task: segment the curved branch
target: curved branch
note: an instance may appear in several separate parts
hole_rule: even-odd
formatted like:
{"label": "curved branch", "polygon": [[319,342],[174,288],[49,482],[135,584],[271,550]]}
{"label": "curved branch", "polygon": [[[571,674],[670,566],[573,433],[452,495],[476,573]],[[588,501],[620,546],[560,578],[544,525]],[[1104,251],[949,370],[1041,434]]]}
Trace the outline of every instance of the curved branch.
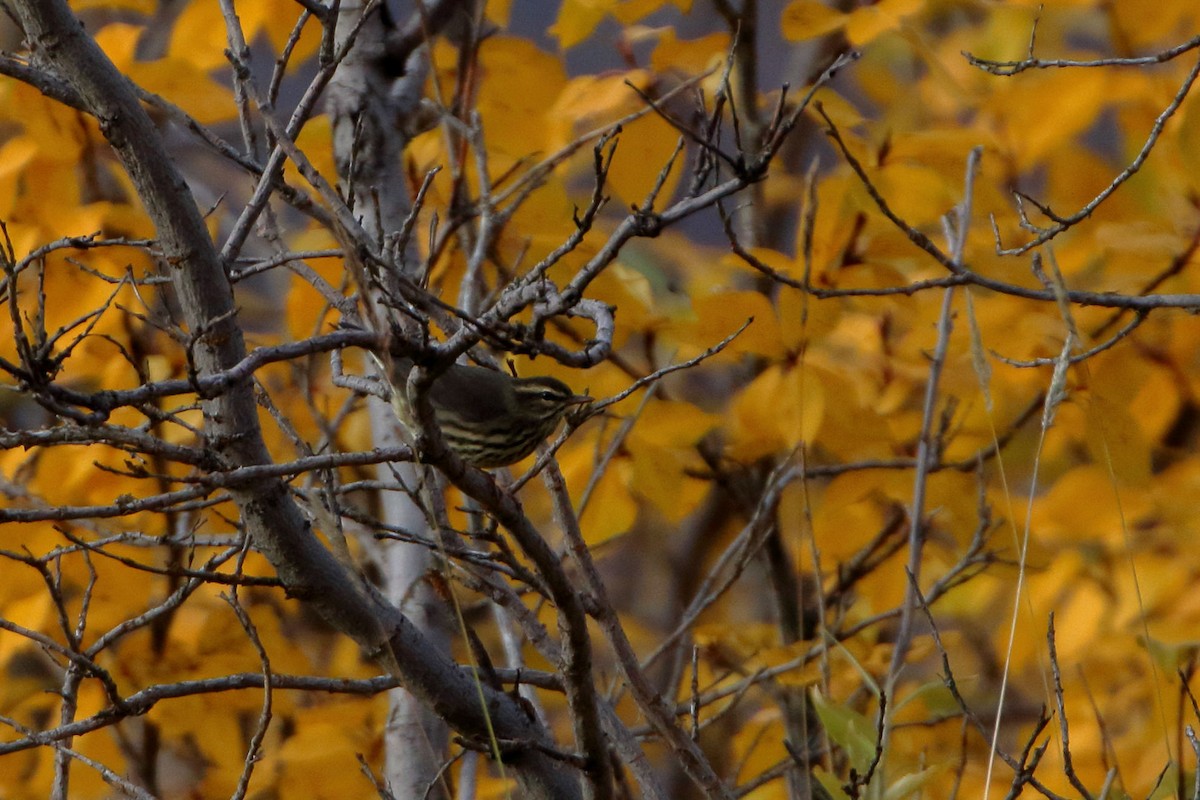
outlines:
{"label": "curved branch", "polygon": [[[957,262],[935,244],[926,234],[912,226],[896,213],[874,185],[861,163],[854,157],[832,121],[819,104],[815,107],[826,123],[827,132],[882,214],[898,228],[912,243],[932,257],[939,264],[963,282],[1012,296],[1039,301],[1056,302],[1061,298],[1051,290],[1029,288],[984,276]],[[1169,294],[1149,294],[1134,296],[1108,292],[1098,292],[1067,289],[1062,292],[1063,298],[1076,305],[1147,311],[1163,308],[1200,309],[1200,294],[1191,293]]]}
{"label": "curved branch", "polygon": [[[158,233],[167,266],[188,328],[200,332],[193,350],[200,377],[232,370],[247,356],[228,277],[194,201],[155,128],[121,74],[88,35],[63,0],[17,0],[11,4],[33,50],[34,62],[65,78],[81,96],[126,169]],[[510,696],[479,683],[474,676],[428,645],[409,620],[364,581],[348,572],[319,541],[280,478],[263,477],[229,490],[254,545],[269,559],[292,596],[307,602],[328,622],[394,671],[407,688],[468,737],[486,737],[490,726],[503,739],[528,742],[546,741],[546,734]],[[272,463],[259,424],[251,380],[245,379],[202,403],[210,447],[225,463],[258,467]],[[572,797],[579,789],[569,773],[534,746],[513,752],[510,762],[527,797]],[[477,697],[483,692],[489,714],[485,718]]]}

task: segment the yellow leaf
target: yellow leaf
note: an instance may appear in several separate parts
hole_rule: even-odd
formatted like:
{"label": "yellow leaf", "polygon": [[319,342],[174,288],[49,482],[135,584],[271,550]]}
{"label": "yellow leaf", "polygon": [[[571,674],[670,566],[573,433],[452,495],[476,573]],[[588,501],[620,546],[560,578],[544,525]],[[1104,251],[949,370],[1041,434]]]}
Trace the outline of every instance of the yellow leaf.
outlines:
{"label": "yellow leaf", "polygon": [[748,463],[770,454],[790,452],[802,442],[812,442],[821,426],[824,414],[825,396],[816,373],[799,367],[771,366],[755,379],[733,402],[730,414],[728,455],[735,460]]}
{"label": "yellow leaf", "polygon": [[[19,598],[7,600],[4,605],[5,620],[35,630],[40,629],[51,617],[54,611],[51,599],[46,592],[31,587],[32,591]],[[6,657],[11,655],[14,647],[21,648],[26,643],[17,637],[4,637],[3,642],[6,646],[3,651]],[[7,571],[16,572],[16,568],[11,565]],[[33,574],[33,569],[27,568],[23,570]]]}
{"label": "yellow leaf", "polygon": [[[575,206],[564,185],[557,177],[551,176],[533,195],[525,199],[512,218],[511,233],[507,228],[503,242],[512,261],[533,262],[543,257],[557,247],[574,232],[573,213]],[[492,156],[490,165],[498,171],[515,165],[515,159],[506,165],[505,159]],[[576,265],[568,260],[563,266],[572,268]],[[525,147],[532,142],[526,140]],[[515,140],[512,144],[519,146]]]}
{"label": "yellow leaf", "polygon": [[517,796],[517,781],[508,772],[504,777],[491,771],[489,762],[484,759],[475,759],[476,772],[480,773],[476,779],[478,782],[476,796],[478,800],[511,800]]}
{"label": "yellow leaf", "polygon": [[[816,217],[812,235],[812,273],[810,279],[814,286],[822,287],[838,285],[839,273],[843,266],[847,249],[852,246],[860,216],[859,185],[845,178],[835,176],[821,181],[817,190],[819,212]],[[796,241],[796,253],[803,253],[803,241]],[[848,104],[840,103],[834,107],[850,108]]]}
{"label": "yellow leaf", "polygon": [[1059,71],[1043,71],[1026,77],[1018,87],[1011,83],[1004,84],[990,96],[985,110],[1000,120],[1001,136],[1010,141],[1013,155],[1020,159],[1014,166],[1023,170],[1042,162],[1054,149],[1065,146],[1073,148],[1076,137],[1093,124],[1113,92],[1113,77],[1094,70],[1082,70],[1069,74]]}
{"label": "yellow leaf", "polygon": [[[795,279],[801,279],[803,274],[795,259],[784,253],[772,248],[764,247],[747,248],[749,254],[755,261],[776,272]],[[758,275],[760,271],[746,262],[742,257],[733,253],[727,253],[722,256],[721,262],[736,271],[751,275]]]}
{"label": "yellow leaf", "polygon": [[815,0],[795,0],[784,9],[781,21],[781,31],[785,39],[799,41],[825,35],[841,28],[847,22],[847,15]]}
{"label": "yellow leaf", "polygon": [[706,413],[690,403],[675,401],[659,400],[652,403],[643,413],[631,435],[630,441],[662,448],[675,448],[687,451],[721,421],[717,414]]}
{"label": "yellow leaf", "polygon": [[180,14],[172,30],[168,53],[171,57],[185,59],[201,70],[207,71],[229,67],[229,62],[225,54],[228,44],[225,24],[219,4],[200,0],[192,0]]}
{"label": "yellow leaf", "polygon": [[[1089,464],[1071,469],[1056,481],[1053,486],[1038,499],[1034,506],[1034,530],[1039,541],[1045,544],[1063,545],[1080,543],[1097,546],[1120,547],[1124,541],[1123,526],[1135,524],[1139,515],[1150,513],[1149,500],[1138,493],[1122,492],[1119,507],[1111,477],[1103,464]],[[1064,405],[1064,411],[1072,407]]]}
{"label": "yellow leaf", "polygon": [[900,27],[903,18],[916,12],[923,6],[925,0],[883,0],[879,3],[858,8],[851,13],[846,23],[846,37],[852,45],[859,47],[873,40],[883,33]]}
{"label": "yellow leaf", "polygon": [[773,624],[761,623],[730,625],[725,623],[707,623],[696,626],[694,636],[697,645],[704,647],[720,646],[738,654],[738,658],[748,658],[769,647],[775,646],[779,639],[777,629]]}
{"label": "yellow leaf", "polygon": [[[777,707],[768,707],[755,713],[730,730],[728,741],[723,743],[730,751],[732,762],[737,764],[743,775],[764,775],[782,761],[787,762],[788,756],[783,744],[787,736],[780,711]],[[774,779],[744,794],[738,794],[746,800],[788,800],[787,781]]]}
{"label": "yellow leaf", "polygon": [[1177,117],[1177,126],[1175,130],[1182,163],[1186,166],[1189,173],[1194,174],[1200,173],[1200,104],[1192,103],[1186,103]]}
{"label": "yellow leaf", "polygon": [[[689,327],[687,339],[697,352],[722,340],[739,329],[749,320],[753,320],[745,330],[722,352],[721,357],[725,358],[748,353],[776,357],[783,356],[778,322],[769,300],[759,292],[747,291],[723,291],[695,298],[692,305],[698,322]],[[695,353],[686,354],[681,352],[681,357],[689,357]]]}
{"label": "yellow leaf", "polygon": [[928,127],[892,136],[889,140],[887,160],[893,163],[902,162],[926,166],[961,181],[962,166],[973,148],[987,141],[978,129],[953,127]]}
{"label": "yellow leaf", "polygon": [[[790,645],[779,647],[769,647],[759,654],[762,665],[768,668],[775,668],[794,661],[808,653],[812,648],[812,641],[800,641]],[[819,684],[823,678],[819,662],[815,659],[805,664],[776,675],[774,679],[780,686],[805,687]]]}
{"label": "yellow leaf", "polygon": [[[624,291],[626,297],[637,302],[642,308],[649,308],[654,306],[654,296],[648,280],[642,273],[619,262],[600,274],[600,278],[611,277],[614,283],[618,283]],[[624,320],[625,303],[619,307]],[[592,282],[594,288],[596,283]]]}
{"label": "yellow leaf", "polygon": [[101,47],[109,58],[121,69],[125,69],[134,61],[137,44],[143,33],[142,27],[137,25],[122,23],[111,23],[100,29],[95,35],[95,40]]}
{"label": "yellow leaf", "polygon": [[1095,582],[1076,575],[1063,585],[1071,587],[1066,597],[1050,595],[1047,602],[1055,608],[1056,620],[1056,645],[1060,658],[1074,660],[1080,658],[1107,633],[1115,629],[1112,610],[1111,598],[1106,589]]}
{"label": "yellow leaf", "polygon": [[332,798],[347,796],[346,776],[348,770],[358,771],[356,755],[373,749],[372,740],[377,736],[382,721],[373,713],[371,701],[338,699],[330,702],[324,702],[297,712],[294,733],[264,759],[263,771],[267,774],[279,773],[279,796],[291,797]]}
{"label": "yellow leaf", "polygon": [[[814,538],[820,543],[822,559],[830,563],[840,563],[848,559],[867,541],[869,536],[882,528],[889,512],[885,487],[881,485],[883,476],[860,473],[852,473],[834,478],[823,491],[816,495],[813,522]],[[789,487],[783,496],[787,507],[802,513],[807,498],[800,490]],[[806,565],[810,554],[800,551]],[[847,535],[846,532],[863,532],[859,535]]]}
{"label": "yellow leaf", "polygon": [[631,85],[643,89],[648,87],[651,76],[642,70],[634,70],[628,72],[598,76],[587,76],[571,79],[562,89],[561,94],[548,114],[552,118],[559,118],[571,125],[574,132],[597,126],[620,116],[641,108],[641,102]]}
{"label": "yellow leaf", "polygon": [[557,39],[561,49],[568,49],[585,40],[615,4],[612,0],[563,0],[557,19],[548,29],[548,33]]}
{"label": "yellow leaf", "polygon": [[[1114,605],[1113,630],[1128,631],[1141,630],[1143,618],[1158,619],[1157,624],[1152,624],[1150,630],[1153,635],[1175,640],[1189,635],[1189,630],[1178,627],[1181,619],[1195,619],[1190,615],[1170,619],[1180,604],[1180,598],[1189,595],[1195,579],[1188,569],[1182,569],[1178,552],[1137,553],[1138,581],[1129,570],[1118,570],[1113,578],[1113,592],[1116,598]],[[1144,576],[1153,576],[1153,580],[1145,580]]]}
{"label": "yellow leaf", "polygon": [[1182,405],[1181,385],[1170,371],[1157,365],[1148,365],[1147,375],[1134,387],[1129,407],[1130,412],[1141,428],[1144,436],[1151,441],[1157,442],[1166,435],[1177,418]]}
{"label": "yellow leaf", "polygon": [[[168,54],[173,59],[185,60],[204,72],[230,67],[225,51],[228,46],[226,24],[219,5],[205,0],[193,0],[180,15],[172,31]],[[238,4],[237,10],[243,36],[253,46],[260,36],[265,36],[276,53],[281,53],[302,10],[293,0],[256,0],[256,2]],[[320,43],[320,23],[310,17],[291,53],[292,64],[305,60],[315,53]]]}
{"label": "yellow leaf", "polygon": [[676,70],[688,75],[700,74],[719,64],[726,58],[730,45],[730,36],[726,33],[715,33],[693,40],[683,40],[676,38],[674,28],[667,28],[662,33],[650,59],[652,69],[659,73]]}
{"label": "yellow leaf", "polygon": [[511,10],[512,0],[490,0],[485,5],[485,14],[487,19],[495,24],[502,29],[508,28],[511,14]]}
{"label": "yellow leaf", "polygon": [[633,471],[631,480],[638,496],[650,503],[668,522],[679,523],[698,507],[710,489],[709,482],[686,476],[684,469],[688,466],[694,466],[695,454],[679,450],[667,450],[638,447],[631,444]]}
{"label": "yellow leaf", "polygon": [[555,110],[564,93],[569,91],[563,64],[559,58],[538,48],[528,41],[512,37],[497,36],[488,39],[480,49],[480,68],[485,77],[477,105],[483,124],[490,150],[521,159],[535,153],[546,153],[575,137],[570,131],[557,142],[553,138],[562,118],[555,116]]}
{"label": "yellow leaf", "polygon": [[[824,86],[814,96],[814,101],[808,112],[816,123],[824,126],[824,120],[815,111],[815,104],[819,103],[824,112],[845,137],[847,131],[863,123],[864,119],[863,113],[856,107],[852,101],[830,88]],[[826,181],[822,181],[817,190],[824,188]]]}
{"label": "yellow leaf", "polygon": [[1141,484],[1150,478],[1151,458],[1151,444],[1145,437],[1137,420],[1130,412],[1127,404],[1130,395],[1124,395],[1121,400],[1100,392],[1093,392],[1088,399],[1087,407],[1088,429],[1087,444],[1093,458],[1099,464],[1111,469],[1118,479],[1134,484]]}
{"label": "yellow leaf", "polygon": [[790,355],[798,353],[809,343],[824,338],[834,329],[841,319],[842,306],[837,300],[820,300],[797,290],[784,290],[779,293],[776,303],[782,345]]}
{"label": "yellow leaf", "polygon": [[7,219],[11,217],[18,197],[24,171],[37,155],[39,146],[33,139],[27,136],[15,136],[0,147],[0,218]]}
{"label": "yellow leaf", "polygon": [[631,25],[652,14],[668,4],[673,5],[686,13],[689,9],[691,4],[690,0],[624,0],[614,7],[611,12],[615,19],[623,25]]}
{"label": "yellow leaf", "polygon": [[[36,143],[38,160],[55,164],[76,164],[82,150],[86,131],[81,129],[75,116],[76,112],[46,98],[29,85],[22,83],[14,86],[5,104],[0,104],[0,112],[5,118],[20,124],[29,140]],[[46,187],[50,176],[42,174],[35,181],[39,191],[55,198],[57,207],[78,204],[77,181],[68,176],[54,177],[55,185]],[[20,114],[12,113],[19,108]]]}
{"label": "yellow leaf", "polygon": [[72,10],[76,12],[93,9],[101,9],[106,11],[123,10],[132,11],[140,14],[149,15],[154,13],[158,5],[154,0],[71,0],[70,5]]}
{"label": "yellow leaf", "polygon": [[[644,107],[631,85],[643,89],[649,86],[651,76],[641,69],[628,72],[598,76],[581,76],[566,83],[550,107],[539,110],[547,121],[548,145],[556,149],[571,142],[580,135],[609,124]],[[646,192],[659,173],[675,143],[675,131],[663,129],[668,124],[652,114],[629,125],[618,139],[614,161],[609,177],[627,202],[641,204]],[[677,164],[670,186],[675,184],[680,168]],[[663,202],[670,196],[669,187],[662,198]],[[638,169],[647,170],[648,174],[635,174]]]}
{"label": "yellow leaf", "polygon": [[936,221],[956,204],[961,186],[961,177],[955,174],[949,175],[916,163],[898,163],[889,161],[873,177],[877,187],[896,213],[918,227],[926,223]]}
{"label": "yellow leaf", "polygon": [[[629,490],[634,467],[629,458],[618,456],[611,461],[603,475],[594,487],[580,520],[583,534],[588,544],[593,546],[626,532],[632,527],[637,515],[637,505]],[[592,476],[594,467],[594,449],[582,447],[573,447],[561,454],[560,461],[563,472],[572,491],[572,499],[577,505],[581,499],[580,495]]]}
{"label": "yellow leaf", "polygon": [[[331,127],[329,117],[321,116],[309,120],[296,138],[296,145],[300,151],[304,153],[319,173],[326,176],[336,174],[334,165]],[[295,185],[308,186],[307,180],[301,177],[293,162],[289,158],[285,163],[284,173],[287,180]],[[334,286],[339,283],[338,279],[333,279]]]}
{"label": "yellow leaf", "polygon": [[202,123],[210,123],[230,118],[237,112],[231,91],[211,79],[204,69],[197,67],[194,62],[170,57],[150,62],[139,61],[136,57],[136,47],[142,33],[141,27],[125,24],[109,24],[97,33],[96,40],[119,68],[133,81],[147,90],[163,97],[178,105]]}
{"label": "yellow leaf", "polygon": [[[237,5],[247,41],[252,42],[261,35],[266,35],[276,53],[282,52],[300,18],[302,9],[292,0],[257,0],[253,3]],[[293,63],[303,60],[316,53],[322,39],[322,29],[319,22],[310,15],[292,52]]]}
{"label": "yellow leaf", "polygon": [[1195,29],[1197,22],[1197,8],[1193,2],[1164,2],[1154,3],[1152,12],[1143,0],[1113,0],[1108,7],[1113,19],[1114,28],[1120,31],[1121,40],[1128,43],[1128,47],[1134,50],[1150,49],[1157,44],[1174,40],[1182,30]]}
{"label": "yellow leaf", "polygon": [[202,124],[208,124],[233,118],[237,112],[231,91],[210,78],[203,72],[190,63],[172,59],[163,59],[155,62],[130,64],[126,69],[126,74],[136,83],[152,93],[162,96],[180,107]]}

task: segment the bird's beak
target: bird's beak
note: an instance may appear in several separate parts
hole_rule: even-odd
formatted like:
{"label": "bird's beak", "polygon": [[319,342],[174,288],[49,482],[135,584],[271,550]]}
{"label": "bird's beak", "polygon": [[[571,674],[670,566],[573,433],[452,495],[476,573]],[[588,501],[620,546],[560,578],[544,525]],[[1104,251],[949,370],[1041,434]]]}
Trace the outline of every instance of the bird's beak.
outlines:
{"label": "bird's beak", "polygon": [[580,405],[590,403],[595,399],[588,395],[573,395],[567,402],[568,404],[575,405]]}

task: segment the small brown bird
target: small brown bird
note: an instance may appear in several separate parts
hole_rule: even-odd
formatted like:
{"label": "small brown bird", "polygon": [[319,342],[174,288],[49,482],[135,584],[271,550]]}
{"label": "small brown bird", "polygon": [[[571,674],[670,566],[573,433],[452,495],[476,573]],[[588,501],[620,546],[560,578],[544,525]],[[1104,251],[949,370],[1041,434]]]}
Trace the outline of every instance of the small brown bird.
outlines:
{"label": "small brown bird", "polygon": [[[591,402],[592,397],[575,394],[563,381],[547,376],[515,378],[501,372],[480,367],[454,364],[435,378],[428,393],[436,421],[449,448],[465,461],[479,468],[492,468],[511,465],[526,457],[557,428],[558,424],[572,407]],[[407,424],[410,417],[403,394],[413,363],[408,359],[397,359],[393,366],[392,404],[399,418]]]}

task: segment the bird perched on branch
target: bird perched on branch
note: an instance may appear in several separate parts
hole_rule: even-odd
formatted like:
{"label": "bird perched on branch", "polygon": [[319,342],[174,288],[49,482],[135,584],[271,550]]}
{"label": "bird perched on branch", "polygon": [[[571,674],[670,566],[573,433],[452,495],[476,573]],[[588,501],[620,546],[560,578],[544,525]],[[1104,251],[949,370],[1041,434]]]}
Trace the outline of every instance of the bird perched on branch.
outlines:
{"label": "bird perched on branch", "polygon": [[[553,432],[571,408],[593,401],[588,395],[576,395],[563,381],[547,376],[518,378],[487,368],[454,364],[434,379],[427,394],[439,428],[448,447],[466,462],[480,468],[492,468],[511,465],[526,457]],[[393,360],[391,372],[392,405],[401,421],[412,428],[412,418],[406,393],[407,380],[414,363],[405,357]]]}

